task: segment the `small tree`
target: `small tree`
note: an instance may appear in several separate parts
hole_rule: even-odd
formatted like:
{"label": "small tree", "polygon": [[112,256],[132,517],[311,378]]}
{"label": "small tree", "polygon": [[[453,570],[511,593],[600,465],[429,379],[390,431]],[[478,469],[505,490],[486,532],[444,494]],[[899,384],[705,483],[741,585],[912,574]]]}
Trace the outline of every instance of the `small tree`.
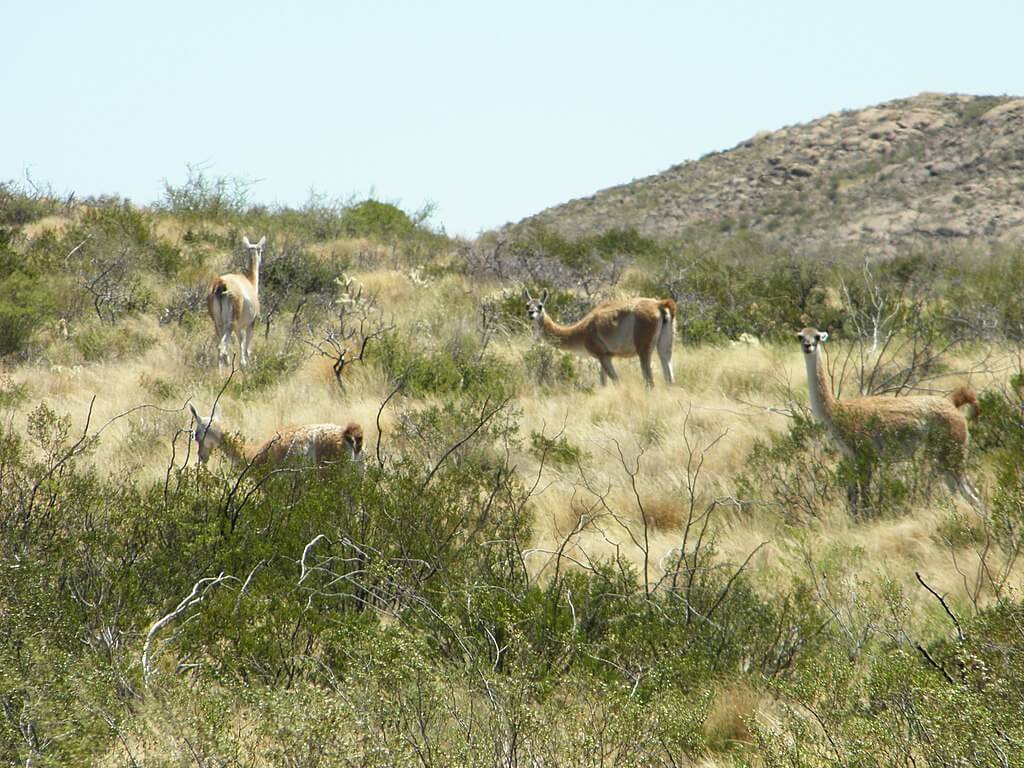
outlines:
{"label": "small tree", "polygon": [[316,329],[312,326],[308,327],[308,338],[303,341],[320,355],[331,360],[335,378],[341,388],[346,388],[343,377],[345,368],[355,362],[363,360],[370,342],[379,339],[394,328],[394,324],[385,322],[377,305],[376,294],[365,294],[363,286],[350,277],[343,276],[336,281],[343,289],[342,295],[336,300],[334,318],[324,327]]}

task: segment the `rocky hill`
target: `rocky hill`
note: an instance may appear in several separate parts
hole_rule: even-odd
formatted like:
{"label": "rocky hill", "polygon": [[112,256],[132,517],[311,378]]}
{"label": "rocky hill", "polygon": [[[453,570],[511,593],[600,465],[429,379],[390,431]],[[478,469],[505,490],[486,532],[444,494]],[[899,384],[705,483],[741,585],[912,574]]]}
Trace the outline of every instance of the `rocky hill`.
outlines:
{"label": "rocky hill", "polygon": [[661,239],[675,237],[694,227],[710,226],[724,232],[746,229],[805,252],[845,245],[866,246],[886,251],[930,241],[963,242],[980,239],[1024,243],[1024,99],[925,93],[861,110],[837,112],[811,122],[758,134],[733,148],[674,166],[663,172],[556,206],[505,229],[511,230],[536,222],[569,236],[598,233],[609,229],[633,227],[643,234]]}

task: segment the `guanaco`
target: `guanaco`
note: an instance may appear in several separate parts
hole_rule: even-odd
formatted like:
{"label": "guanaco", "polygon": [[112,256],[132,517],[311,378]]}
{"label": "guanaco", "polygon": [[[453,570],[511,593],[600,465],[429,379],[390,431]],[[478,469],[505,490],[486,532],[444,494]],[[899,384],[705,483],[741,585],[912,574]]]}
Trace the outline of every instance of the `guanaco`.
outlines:
{"label": "guanaco", "polygon": [[[833,396],[820,350],[822,345],[828,338],[828,333],[808,326],[797,333],[805,360],[811,408],[816,418],[825,425],[842,452],[850,458],[863,456],[865,449],[879,451],[888,448],[897,448],[908,454],[926,440],[935,447],[934,461],[952,491],[958,491],[979,513],[983,509],[980,495],[965,474],[967,458],[968,420],[959,409],[968,403],[972,408],[972,417],[977,419],[980,409],[975,389],[963,385],[947,396],[917,396],[895,397],[876,395],[838,400]],[[858,497],[856,488],[850,488],[851,500],[855,502]]]}
{"label": "guanaco", "polygon": [[246,274],[233,273],[221,275],[213,280],[207,296],[208,311],[213,322],[218,344],[218,364],[221,371],[229,362],[229,351],[232,332],[238,337],[240,352],[240,367],[247,366],[251,358],[251,350],[255,322],[260,313],[259,290],[259,271],[267,237],[263,236],[256,244],[251,244],[247,237],[243,237],[243,246],[249,251],[249,270]]}
{"label": "guanaco", "polygon": [[608,379],[616,381],[618,376],[612,364],[612,357],[638,355],[644,379],[648,387],[654,386],[651,365],[652,353],[657,350],[666,384],[674,382],[671,358],[674,339],[674,323],[678,305],[671,299],[638,298],[603,302],[579,321],[570,325],[561,325],[550,317],[544,309],[550,293],[545,289],[539,299],[533,299],[528,289],[524,288],[527,316],[535,324],[536,333],[566,350],[596,358],[600,364],[600,382],[605,385]]}

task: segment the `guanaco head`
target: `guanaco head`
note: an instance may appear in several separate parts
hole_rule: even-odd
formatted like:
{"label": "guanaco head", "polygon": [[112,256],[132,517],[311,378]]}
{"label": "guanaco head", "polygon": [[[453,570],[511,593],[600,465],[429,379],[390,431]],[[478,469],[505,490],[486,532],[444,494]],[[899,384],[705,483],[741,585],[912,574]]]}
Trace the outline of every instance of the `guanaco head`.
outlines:
{"label": "guanaco head", "polygon": [[800,331],[796,334],[801,343],[804,354],[810,355],[815,353],[819,344],[825,342],[829,336],[827,332],[819,331],[812,327],[807,327]]}
{"label": "guanaco head", "polygon": [[266,242],[265,234],[256,244],[251,244],[247,236],[243,236],[243,246],[249,251],[252,268],[254,272],[258,272],[261,262],[262,255]]}
{"label": "guanaco head", "polygon": [[343,433],[343,438],[351,454],[352,461],[360,461],[363,447],[363,432],[359,424],[351,421],[346,427]]}
{"label": "guanaco head", "polygon": [[190,402],[189,406],[194,420],[194,435],[197,445],[198,457],[201,464],[206,464],[212,451],[222,443],[224,438],[223,431],[218,422],[216,406],[213,415],[206,417],[201,416]]}
{"label": "guanaco head", "polygon": [[550,292],[545,288],[540,299],[534,299],[530,294],[528,288],[524,287],[523,296],[526,303],[526,309],[527,315],[530,320],[538,325],[542,323],[544,314],[544,308]]}

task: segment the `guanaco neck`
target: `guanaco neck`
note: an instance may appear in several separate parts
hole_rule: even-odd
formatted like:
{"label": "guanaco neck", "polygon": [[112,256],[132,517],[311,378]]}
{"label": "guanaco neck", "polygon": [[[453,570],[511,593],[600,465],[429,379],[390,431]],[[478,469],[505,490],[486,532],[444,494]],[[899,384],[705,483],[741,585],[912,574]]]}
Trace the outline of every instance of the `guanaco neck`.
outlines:
{"label": "guanaco neck", "polygon": [[254,293],[258,296],[259,290],[259,279],[260,257],[253,254],[250,258],[250,264],[247,276],[254,289]]}
{"label": "guanaco neck", "polygon": [[571,344],[575,338],[576,327],[561,325],[545,312],[541,314],[541,322],[538,328],[540,334],[558,342],[563,345]]}
{"label": "guanaco neck", "polygon": [[225,435],[220,442],[219,447],[230,461],[236,465],[247,465],[253,462],[254,457],[251,451],[247,446],[243,438],[236,435]]}
{"label": "guanaco neck", "polygon": [[820,344],[817,344],[813,353],[804,355],[808,382],[809,396],[812,412],[819,421],[831,426],[836,404],[835,398],[832,394],[830,384],[827,378],[826,367],[822,359]]}

